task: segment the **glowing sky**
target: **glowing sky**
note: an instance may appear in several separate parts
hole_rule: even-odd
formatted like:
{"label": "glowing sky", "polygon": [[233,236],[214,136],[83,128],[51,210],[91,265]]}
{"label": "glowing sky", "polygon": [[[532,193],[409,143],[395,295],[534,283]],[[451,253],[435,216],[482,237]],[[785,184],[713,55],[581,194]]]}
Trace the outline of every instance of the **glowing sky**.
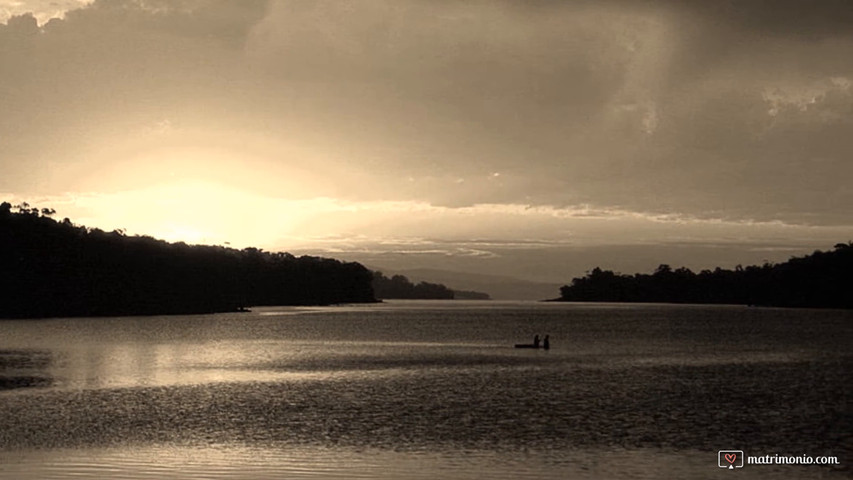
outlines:
{"label": "glowing sky", "polygon": [[0,1],[0,199],[52,207],[77,223],[176,240],[329,255],[399,268],[433,266],[561,283],[597,265],[628,271],[669,263],[701,268],[784,259],[853,238],[853,2],[768,0],[530,1],[222,1],[216,0]]}

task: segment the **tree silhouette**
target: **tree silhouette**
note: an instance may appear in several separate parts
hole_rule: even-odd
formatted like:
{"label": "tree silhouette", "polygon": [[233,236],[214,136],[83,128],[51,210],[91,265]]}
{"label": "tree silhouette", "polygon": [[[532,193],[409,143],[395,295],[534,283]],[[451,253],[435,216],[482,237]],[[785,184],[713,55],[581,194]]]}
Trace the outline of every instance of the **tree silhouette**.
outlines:
{"label": "tree silhouette", "polygon": [[624,275],[595,268],[583,277],[573,279],[571,283],[560,288],[560,300],[567,301],[646,302],[741,304],[792,307],[812,307],[853,308],[853,246],[853,242],[835,244],[833,251],[826,252],[818,251],[803,257],[793,257],[789,261],[776,265],[765,262],[762,266],[736,266],[734,270],[725,270],[718,267],[714,270],[704,270],[697,274],[684,267],[674,270],[669,265],[661,264],[652,275],[644,274]]}
{"label": "tree silhouette", "polygon": [[373,272],[373,279],[372,284],[376,297],[382,299],[454,299],[454,291],[441,284],[437,284],[425,282],[421,282],[414,284],[406,277],[402,275],[394,275],[390,279],[386,277],[380,272]]}
{"label": "tree silhouette", "polygon": [[374,301],[370,271],[356,263],[346,263],[331,259],[265,252],[256,248],[240,250],[218,246],[188,245],[182,242],[169,243],[146,236],[126,236],[123,228],[108,232],[75,225],[67,218],[58,223],[51,218],[53,210],[32,208],[26,203],[16,206],[18,213],[12,212],[12,205],[3,201],[0,209],[0,317],[94,316],[101,315],[172,314],[230,311],[253,305],[318,305]]}

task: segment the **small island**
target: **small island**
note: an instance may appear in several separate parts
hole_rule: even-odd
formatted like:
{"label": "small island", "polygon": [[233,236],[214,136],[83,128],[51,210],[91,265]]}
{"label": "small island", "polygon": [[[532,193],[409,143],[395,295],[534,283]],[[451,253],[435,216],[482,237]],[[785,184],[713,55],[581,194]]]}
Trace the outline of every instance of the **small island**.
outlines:
{"label": "small island", "polygon": [[491,296],[487,293],[483,292],[466,290],[453,290],[454,294],[454,298],[458,300],[491,300]]}
{"label": "small island", "polygon": [[442,284],[421,281],[416,284],[403,275],[395,275],[388,277],[379,271],[374,271],[372,284],[375,295],[378,299],[406,299],[429,300],[489,300],[490,296],[486,293],[472,291],[454,290]]}
{"label": "small island", "polygon": [[375,302],[370,271],[358,263],[308,256],[296,257],[288,253],[273,253],[254,248],[236,249],[218,246],[171,243],[145,236],[129,236],[120,230],[109,232],[73,224],[67,217],[59,222],[52,218],[55,210],[31,208],[25,203],[15,207],[4,201],[0,206],[0,300],[0,318],[42,318],[46,317],[186,314],[245,311],[246,307],[269,305],[320,305]]}
{"label": "small island", "polygon": [[442,299],[449,300],[454,299],[454,291],[442,284],[438,284],[426,282],[412,283],[406,276],[400,275],[394,275],[389,278],[381,272],[377,271],[373,273],[373,279],[372,284],[375,295],[378,299]]}
{"label": "small island", "polygon": [[835,244],[833,251],[817,251],[803,257],[795,257],[783,263],[744,267],[738,266],[733,270],[720,269],[704,270],[697,274],[684,267],[673,270],[669,265],[660,265],[653,274],[624,275],[596,267],[585,276],[573,279],[570,285],[563,286],[560,290],[561,296],[555,301],[636,302],[716,304],[737,304],[758,306],[828,308],[852,309],[853,302],[853,242]]}

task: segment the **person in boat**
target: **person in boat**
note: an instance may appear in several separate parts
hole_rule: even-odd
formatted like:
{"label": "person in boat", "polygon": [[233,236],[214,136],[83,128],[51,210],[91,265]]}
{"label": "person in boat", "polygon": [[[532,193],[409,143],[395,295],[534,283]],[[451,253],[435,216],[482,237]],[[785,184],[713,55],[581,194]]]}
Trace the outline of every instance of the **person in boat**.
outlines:
{"label": "person in boat", "polygon": [[544,337],[543,344],[543,348],[547,351],[550,347],[549,339],[549,335],[547,335]]}
{"label": "person in boat", "polygon": [[533,348],[539,348],[540,343],[540,339],[538,334],[536,335],[535,336],[533,342]]}

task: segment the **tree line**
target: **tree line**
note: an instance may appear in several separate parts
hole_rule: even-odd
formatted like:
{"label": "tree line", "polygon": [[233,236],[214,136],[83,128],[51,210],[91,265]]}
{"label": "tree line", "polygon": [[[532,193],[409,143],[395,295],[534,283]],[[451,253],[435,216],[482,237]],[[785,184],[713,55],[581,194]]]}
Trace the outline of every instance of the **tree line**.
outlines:
{"label": "tree line", "polygon": [[835,244],[833,251],[817,251],[803,257],[794,257],[783,263],[744,267],[738,266],[733,270],[720,269],[704,270],[697,274],[683,267],[674,270],[668,265],[660,265],[654,273],[625,275],[596,267],[583,277],[573,279],[571,283],[560,288],[560,301],[699,303],[790,307],[853,308],[853,242]]}
{"label": "tree line", "polygon": [[360,264],[310,256],[296,257],[288,253],[273,253],[254,248],[236,249],[219,246],[189,245],[182,242],[170,243],[147,236],[127,236],[121,229],[109,232],[73,224],[68,218],[56,222],[53,210],[32,208],[25,203],[15,207],[4,201],[0,209],[0,317],[28,318],[75,316],[181,314],[236,311],[249,306],[274,305],[324,305],[338,303],[374,302],[371,272]]}
{"label": "tree line", "polygon": [[455,299],[454,291],[442,284],[438,284],[426,282],[413,283],[406,277],[402,275],[394,275],[390,278],[385,276],[382,272],[377,271],[373,273],[373,287],[376,297],[380,299]]}

